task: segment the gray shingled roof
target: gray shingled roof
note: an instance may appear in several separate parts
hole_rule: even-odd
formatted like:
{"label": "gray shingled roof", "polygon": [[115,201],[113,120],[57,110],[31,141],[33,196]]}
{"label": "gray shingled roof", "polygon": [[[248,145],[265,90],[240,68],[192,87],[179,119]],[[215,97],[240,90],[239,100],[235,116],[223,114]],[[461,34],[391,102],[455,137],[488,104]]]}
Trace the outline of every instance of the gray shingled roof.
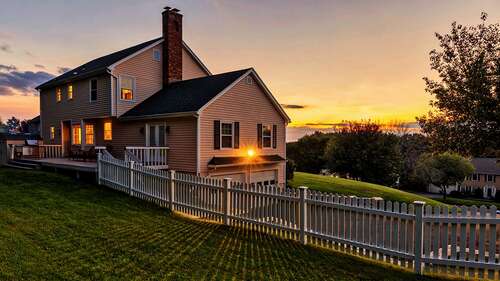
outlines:
{"label": "gray shingled roof", "polygon": [[76,68],[71,70],[44,83],[38,86],[36,89],[40,89],[57,86],[72,81],[85,78],[85,77],[102,73],[106,72],[107,68],[117,62],[152,44],[161,40],[163,38],[161,37],[145,42],[136,45],[90,61]]}
{"label": "gray shingled roof", "polygon": [[475,173],[480,174],[485,174],[500,175],[500,159],[498,158],[473,158],[471,161],[473,165],[475,168]]}
{"label": "gray shingled roof", "polygon": [[191,112],[197,111],[217,95],[251,69],[240,70],[193,79],[180,81],[169,84],[167,88],[162,89],[121,116],[120,118],[137,118],[142,117],[163,115],[172,113]]}

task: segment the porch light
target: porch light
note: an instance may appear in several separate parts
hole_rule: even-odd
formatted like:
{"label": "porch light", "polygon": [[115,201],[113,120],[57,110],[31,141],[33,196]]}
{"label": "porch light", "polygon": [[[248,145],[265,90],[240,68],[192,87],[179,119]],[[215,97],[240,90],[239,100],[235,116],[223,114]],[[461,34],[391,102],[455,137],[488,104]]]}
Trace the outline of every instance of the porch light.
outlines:
{"label": "porch light", "polygon": [[250,148],[250,149],[247,150],[247,155],[250,159],[251,158],[255,155],[255,151],[254,150]]}

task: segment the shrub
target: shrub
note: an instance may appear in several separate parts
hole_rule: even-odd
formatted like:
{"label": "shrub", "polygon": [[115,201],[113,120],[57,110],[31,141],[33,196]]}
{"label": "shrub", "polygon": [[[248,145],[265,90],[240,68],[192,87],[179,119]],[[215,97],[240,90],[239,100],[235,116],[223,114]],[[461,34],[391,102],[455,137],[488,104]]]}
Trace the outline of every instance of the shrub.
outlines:
{"label": "shrub", "polygon": [[483,198],[483,190],[480,188],[476,188],[473,193],[474,197],[479,198]]}
{"label": "shrub", "polygon": [[286,165],[286,180],[292,180],[294,176],[294,172],[296,169],[296,165],[294,161],[290,159],[288,159]]}

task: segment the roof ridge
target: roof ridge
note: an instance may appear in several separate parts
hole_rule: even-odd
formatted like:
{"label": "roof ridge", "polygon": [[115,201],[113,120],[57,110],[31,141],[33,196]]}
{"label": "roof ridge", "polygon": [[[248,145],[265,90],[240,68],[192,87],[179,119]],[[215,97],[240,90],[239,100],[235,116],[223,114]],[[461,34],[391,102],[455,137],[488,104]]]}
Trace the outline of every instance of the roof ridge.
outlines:
{"label": "roof ridge", "polygon": [[253,67],[249,67],[251,68],[248,68],[237,70],[221,73],[204,76],[200,77],[182,80],[174,81],[169,83],[169,85],[186,82],[197,80],[207,79],[211,77],[213,78],[214,77],[231,74],[239,72],[246,72],[253,69]]}

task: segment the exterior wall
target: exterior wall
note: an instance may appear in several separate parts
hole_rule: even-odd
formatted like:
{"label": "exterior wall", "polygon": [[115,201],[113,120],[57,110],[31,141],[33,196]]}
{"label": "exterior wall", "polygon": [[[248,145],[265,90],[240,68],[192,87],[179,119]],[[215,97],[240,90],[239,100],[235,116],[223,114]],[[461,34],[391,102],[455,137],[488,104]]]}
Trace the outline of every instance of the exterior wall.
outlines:
{"label": "exterior wall", "polygon": [[[252,148],[256,151],[256,155],[272,155],[276,154],[286,159],[286,122],[277,110],[264,92],[257,84],[254,79],[252,85],[248,85],[245,78],[231,89],[208,106],[200,115],[200,174],[203,176],[224,173],[245,171],[249,173],[248,167],[240,167],[228,169],[209,170],[208,163],[213,157],[236,156],[245,156],[248,148]],[[240,122],[240,149],[226,149],[214,150],[214,120],[218,120],[230,122]],[[257,149],[257,123],[273,125],[277,125],[277,149],[271,148]],[[260,167],[252,167],[252,170],[264,168],[267,169],[276,169],[278,172],[278,184],[285,184],[285,162],[279,164],[267,165]]]}
{"label": "exterior wall", "polygon": [[203,77],[207,76],[207,74],[203,69],[195,60],[189,53],[185,48],[183,48],[182,53],[183,66],[182,73],[183,80],[185,80]]}
{"label": "exterior wall", "polygon": [[[120,96],[119,83],[115,88],[114,86],[115,92],[113,96],[116,106],[116,116],[120,116],[146,99],[157,92],[162,89],[162,62],[155,61],[153,58],[153,50],[159,50],[163,59],[162,43],[116,66],[113,72],[114,77],[118,77],[124,75],[135,77],[136,81],[136,88],[133,101],[128,101],[120,100]],[[183,67],[182,72],[183,80],[206,76],[207,75],[194,59],[187,52],[183,47],[182,53]]]}
{"label": "exterior wall", "polygon": [[146,146],[145,128],[147,123],[165,123],[169,128],[167,135],[167,144],[169,148],[168,155],[168,162],[169,168],[174,170],[192,173],[196,173],[196,119],[193,117],[174,118],[136,121],[121,121],[114,118],[106,120],[112,120],[113,140],[105,142],[102,135],[103,129],[103,124],[106,119],[101,120],[102,124],[97,127],[97,136],[101,141],[97,141],[98,145],[112,146],[111,153],[117,157],[123,158],[125,147],[130,146]]}
{"label": "exterior wall", "polygon": [[[47,89],[40,92],[40,104],[42,129],[41,134],[45,144],[61,144],[61,121],[67,121],[80,122],[81,119],[92,118],[97,118],[109,116],[111,112],[111,101],[110,97],[111,81],[109,74],[100,76],[73,82],[73,100],[67,100],[67,84],[60,86],[62,93],[62,98],[61,102],[56,102],[56,88]],[[98,97],[96,102],[90,102],[90,79],[98,79]],[[56,129],[55,141],[50,140],[50,128],[53,125]]]}

